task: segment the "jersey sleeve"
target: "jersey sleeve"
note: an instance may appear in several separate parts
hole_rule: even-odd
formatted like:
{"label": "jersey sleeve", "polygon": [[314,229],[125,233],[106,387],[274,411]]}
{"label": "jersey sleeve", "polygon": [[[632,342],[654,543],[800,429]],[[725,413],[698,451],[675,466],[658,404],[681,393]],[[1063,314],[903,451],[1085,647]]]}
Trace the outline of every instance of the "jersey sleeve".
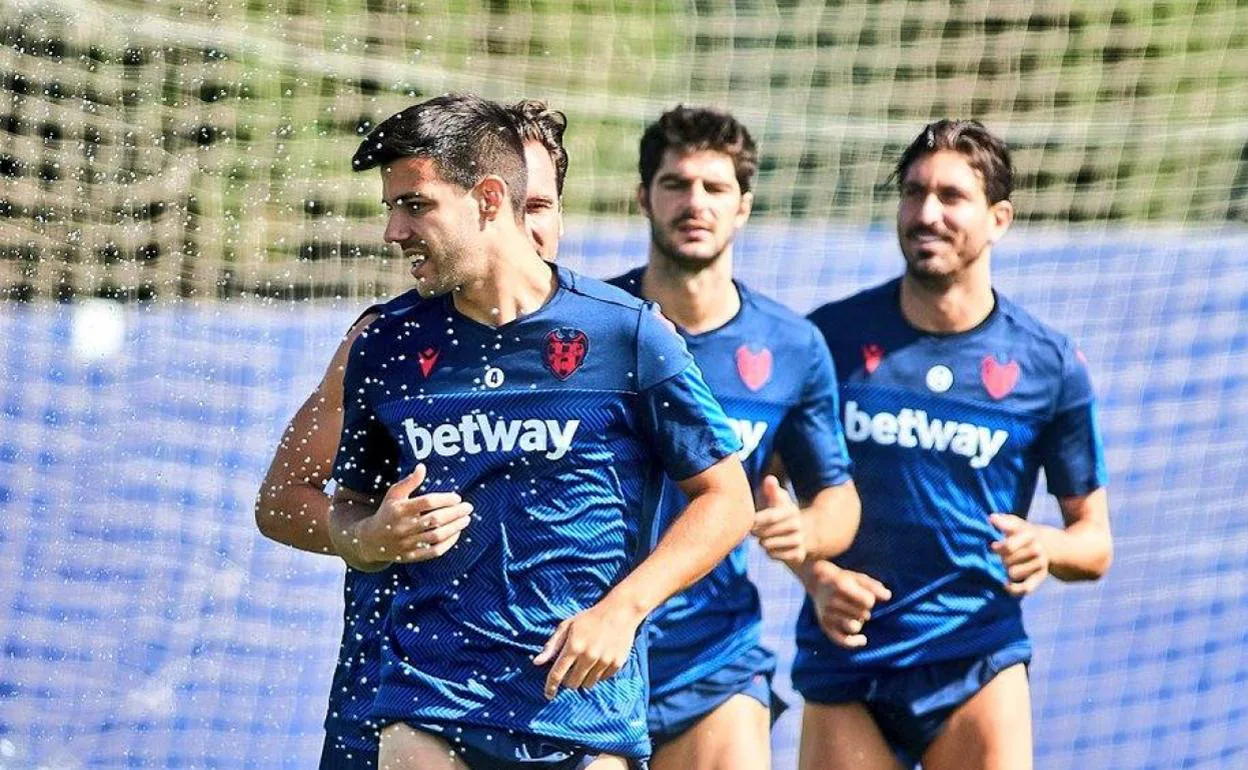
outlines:
{"label": "jersey sleeve", "polygon": [[839,416],[838,385],[833,361],[820,331],[808,323],[809,339],[807,354],[810,365],[799,402],[785,414],[777,433],[776,447],[800,499],[811,500],[823,489],[845,483],[851,478],[851,465]]}
{"label": "jersey sleeve", "polygon": [[1095,396],[1085,360],[1072,344],[1068,343],[1063,351],[1063,372],[1061,390],[1053,417],[1042,430],[1038,443],[1039,458],[1045,472],[1049,493],[1059,497],[1083,496],[1103,486],[1107,480],[1102,439]]}
{"label": "jersey sleeve", "polygon": [[334,463],[333,478],[338,485],[356,492],[372,496],[381,495],[399,479],[400,455],[396,444],[373,410],[369,395],[370,384],[364,360],[367,335],[363,335],[353,344],[344,375],[343,400],[343,429]]}
{"label": "jersey sleeve", "polygon": [[741,448],[740,442],[680,336],[659,315],[652,304],[640,312],[637,340],[637,364],[640,430],[657,454],[666,473],[677,482],[700,473]]}

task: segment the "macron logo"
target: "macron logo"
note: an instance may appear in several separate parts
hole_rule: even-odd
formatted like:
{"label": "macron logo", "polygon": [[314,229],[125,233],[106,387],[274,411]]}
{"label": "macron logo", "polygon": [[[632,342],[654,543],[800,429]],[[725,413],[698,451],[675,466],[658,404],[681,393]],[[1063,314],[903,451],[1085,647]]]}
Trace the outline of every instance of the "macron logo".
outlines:
{"label": "macron logo", "polygon": [[758,446],[765,434],[768,427],[768,423],[731,418],[727,419],[743,448],[737,453],[739,459],[744,460],[749,457]]}
{"label": "macron logo", "polygon": [[528,453],[540,453],[550,460],[557,460],[566,455],[572,445],[573,437],[580,424],[579,420],[562,421],[545,419],[491,419],[484,414],[464,415],[458,423],[442,423],[430,429],[419,425],[411,418],[404,420],[403,426],[417,461],[423,461],[433,453],[443,457],[453,457],[460,454],[478,454],[482,452],[511,452],[517,450]]}
{"label": "macron logo", "polygon": [[882,411],[873,415],[859,409],[857,402],[847,401],[845,407],[845,436],[848,441],[861,442],[870,439],[881,445],[897,445],[908,448],[918,447],[941,452],[950,451],[955,454],[969,458],[969,465],[976,469],[984,469],[999,452],[1009,436],[1008,432],[961,422],[930,419],[925,411],[903,407],[896,415]]}

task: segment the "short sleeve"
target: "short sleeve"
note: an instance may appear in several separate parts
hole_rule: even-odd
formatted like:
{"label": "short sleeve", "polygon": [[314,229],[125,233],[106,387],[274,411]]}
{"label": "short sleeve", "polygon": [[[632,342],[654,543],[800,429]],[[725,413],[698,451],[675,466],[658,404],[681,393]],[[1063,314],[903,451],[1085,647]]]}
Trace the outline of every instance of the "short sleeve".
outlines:
{"label": "short sleeve", "polygon": [[637,337],[637,364],[638,390],[643,391],[683,371],[694,359],[672,323],[662,316],[659,307],[654,302],[646,302],[643,310],[639,315]]}
{"label": "short sleeve", "polygon": [[654,306],[650,305],[640,313],[637,348],[639,422],[640,429],[658,456],[664,470],[673,480],[680,481],[698,474],[740,449],[741,445],[719,403],[714,397],[682,339],[657,313]]}
{"label": "short sleeve", "polygon": [[811,324],[807,324],[809,332],[808,359],[810,367],[804,382],[800,401],[787,412],[778,430],[775,444],[800,500],[811,500],[823,489],[845,483],[851,479],[851,465],[839,416],[838,385],[833,361],[821,333]]}
{"label": "short sleeve", "polygon": [[1085,358],[1069,342],[1063,352],[1063,372],[1061,388],[1053,418],[1043,428],[1038,441],[1039,459],[1045,471],[1049,492],[1058,497],[1083,496],[1105,485],[1107,478],[1097,405]]}
{"label": "short sleeve", "polygon": [[399,479],[399,457],[398,447],[373,410],[369,396],[370,383],[365,363],[368,335],[361,335],[352,346],[344,376],[343,399],[343,429],[334,463],[333,478],[339,486],[366,495],[381,495]]}

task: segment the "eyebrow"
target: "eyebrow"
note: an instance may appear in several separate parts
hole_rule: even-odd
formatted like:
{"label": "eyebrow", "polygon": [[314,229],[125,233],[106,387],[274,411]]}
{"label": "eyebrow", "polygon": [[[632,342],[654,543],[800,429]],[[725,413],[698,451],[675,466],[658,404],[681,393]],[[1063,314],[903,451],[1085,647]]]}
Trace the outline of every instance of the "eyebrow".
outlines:
{"label": "eyebrow", "polygon": [[395,206],[405,201],[427,199],[418,192],[408,192],[397,195],[392,200],[388,200],[382,197],[381,201],[384,205]]}

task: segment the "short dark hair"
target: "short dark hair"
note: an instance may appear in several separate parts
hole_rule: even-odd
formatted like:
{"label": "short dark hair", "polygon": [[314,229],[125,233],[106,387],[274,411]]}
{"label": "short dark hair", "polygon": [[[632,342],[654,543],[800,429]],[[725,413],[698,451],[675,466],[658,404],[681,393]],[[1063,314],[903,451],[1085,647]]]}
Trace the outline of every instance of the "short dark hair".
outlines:
{"label": "short dark hair", "polygon": [[992,133],[980,121],[943,119],[928,124],[904,151],[891,176],[900,187],[910,166],[922,157],[944,150],[957,152],[964,156],[970,166],[982,175],[985,194],[990,204],[1009,199],[1014,187],[1014,171],[1008,147],[1004,141]]}
{"label": "short dark hair", "polygon": [[562,197],[569,160],[569,156],[563,144],[563,136],[567,126],[567,116],[561,111],[551,109],[544,100],[526,99],[507,106],[508,111],[514,115],[523,141],[539,141],[549,153],[555,168],[557,192]]}
{"label": "short dark hair", "polygon": [[643,186],[648,189],[662,162],[664,153],[670,149],[683,153],[705,150],[713,150],[730,156],[733,161],[737,180],[743,193],[750,191],[752,179],[758,168],[758,158],[756,144],[745,126],[728,112],[711,108],[688,107],[679,105],[660,116],[658,120],[647,127],[640,141],[639,170]]}
{"label": "short dark hair", "polygon": [[512,113],[499,104],[474,95],[446,94],[410,107],[388,118],[373,129],[362,142],[352,158],[353,170],[361,171],[385,165],[405,157],[427,157],[433,160],[442,177],[466,190],[476,185],[485,175],[497,175],[508,185],[513,209],[518,220],[524,217],[527,179],[522,138]]}

